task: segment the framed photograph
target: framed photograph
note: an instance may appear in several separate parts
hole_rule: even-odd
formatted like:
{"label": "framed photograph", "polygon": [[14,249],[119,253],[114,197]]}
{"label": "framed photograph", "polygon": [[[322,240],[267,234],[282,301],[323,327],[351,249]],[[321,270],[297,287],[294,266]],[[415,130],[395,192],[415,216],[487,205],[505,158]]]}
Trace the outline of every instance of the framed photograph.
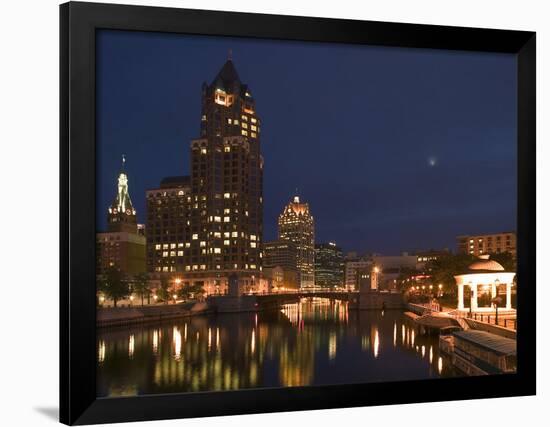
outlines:
{"label": "framed photograph", "polygon": [[531,32],[70,2],[60,6],[61,305],[60,418],[65,424],[86,424],[527,395],[535,394],[535,33]]}

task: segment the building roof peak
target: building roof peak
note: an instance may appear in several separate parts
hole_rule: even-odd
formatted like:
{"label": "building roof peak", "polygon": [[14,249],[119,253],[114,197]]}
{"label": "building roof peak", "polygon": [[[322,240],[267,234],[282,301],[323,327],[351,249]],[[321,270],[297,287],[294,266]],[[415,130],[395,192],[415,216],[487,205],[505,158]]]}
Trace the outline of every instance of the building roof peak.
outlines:
{"label": "building roof peak", "polygon": [[218,73],[214,79],[212,84],[217,86],[221,86],[225,88],[231,86],[234,82],[241,83],[240,79],[233,62],[231,50],[230,49],[227,60]]}

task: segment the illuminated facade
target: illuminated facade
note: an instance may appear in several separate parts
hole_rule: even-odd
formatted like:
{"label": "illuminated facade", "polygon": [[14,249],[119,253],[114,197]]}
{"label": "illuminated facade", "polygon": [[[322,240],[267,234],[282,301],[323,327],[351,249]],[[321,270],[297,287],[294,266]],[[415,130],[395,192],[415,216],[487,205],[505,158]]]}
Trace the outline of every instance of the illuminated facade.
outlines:
{"label": "illuminated facade", "polygon": [[263,160],[260,147],[260,120],[256,113],[255,102],[247,85],[241,82],[230,58],[224,65],[211,84],[204,83],[202,87],[202,99],[200,137],[191,142],[191,175],[180,182],[166,183],[169,188],[148,191],[148,217],[147,232],[149,245],[148,260],[149,271],[159,273],[171,273],[182,280],[202,284],[207,294],[226,291],[229,274],[236,273],[242,289],[250,289],[260,282],[262,271],[261,246],[263,230],[262,190],[263,186]]}
{"label": "illuminated facade", "polygon": [[104,276],[109,268],[116,268],[125,275],[130,276],[145,272],[146,268],[145,257],[146,240],[144,236],[139,233],[136,214],[130,198],[128,184],[128,177],[124,168],[126,159],[123,156],[122,167],[118,177],[117,192],[113,203],[109,206],[107,215],[108,231],[96,234],[96,274]]}
{"label": "illuminated facade", "polygon": [[459,254],[468,254],[478,256],[485,254],[509,252],[515,257],[516,255],[516,234],[513,232],[504,232],[500,233],[479,235],[463,235],[457,237],[457,248]]}
{"label": "illuminated facade", "polygon": [[278,237],[280,241],[289,241],[295,243],[297,250],[297,266],[299,273],[300,288],[311,287],[315,286],[315,245],[314,218],[310,213],[308,203],[304,203],[300,202],[299,196],[295,196],[291,202],[285,207],[283,213],[279,214],[278,225]]}
{"label": "illuminated facade", "polygon": [[339,287],[343,286],[344,280],[344,268],[342,251],[334,242],[315,244],[315,282],[316,286],[327,287]]}
{"label": "illuminated facade", "polygon": [[147,239],[147,270],[151,273],[183,272],[190,269],[191,264],[184,255],[186,250],[189,251],[191,238],[190,209],[192,198],[191,194],[190,177],[186,176],[164,177],[159,188],[146,191],[147,217],[147,225],[146,229]]}
{"label": "illuminated facade", "polygon": [[280,241],[264,242],[263,249],[263,273],[271,282],[273,289],[278,290],[290,288],[293,289],[299,287],[299,279],[297,263],[297,249],[296,244],[290,241]]}

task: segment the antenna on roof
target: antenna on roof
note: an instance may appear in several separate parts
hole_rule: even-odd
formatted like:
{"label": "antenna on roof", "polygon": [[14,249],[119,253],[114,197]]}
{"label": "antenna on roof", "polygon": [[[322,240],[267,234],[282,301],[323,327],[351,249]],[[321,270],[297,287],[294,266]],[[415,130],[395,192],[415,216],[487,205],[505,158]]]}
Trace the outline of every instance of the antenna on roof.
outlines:
{"label": "antenna on roof", "polygon": [[228,49],[228,60],[232,60],[232,49],[230,49],[232,48]]}
{"label": "antenna on roof", "polygon": [[122,169],[124,170],[125,163],[126,159],[125,154],[122,154]]}

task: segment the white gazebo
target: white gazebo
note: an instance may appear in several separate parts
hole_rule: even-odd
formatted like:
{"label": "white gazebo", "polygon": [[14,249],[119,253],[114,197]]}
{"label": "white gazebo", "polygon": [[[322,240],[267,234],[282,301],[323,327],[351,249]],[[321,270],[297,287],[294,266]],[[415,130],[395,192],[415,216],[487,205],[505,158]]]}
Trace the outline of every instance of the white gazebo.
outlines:
{"label": "white gazebo", "polygon": [[471,291],[471,298],[470,307],[472,312],[481,312],[493,309],[489,308],[478,307],[478,287],[482,287],[483,290],[491,292],[491,298],[497,297],[498,286],[506,286],[506,301],[505,310],[512,310],[511,301],[511,291],[515,274],[514,272],[506,272],[503,266],[494,260],[489,259],[489,255],[480,255],[479,260],[468,266],[468,271],[464,274],[454,276],[458,289],[458,302],[457,309],[462,311],[466,310],[464,306],[464,286],[468,286]]}

